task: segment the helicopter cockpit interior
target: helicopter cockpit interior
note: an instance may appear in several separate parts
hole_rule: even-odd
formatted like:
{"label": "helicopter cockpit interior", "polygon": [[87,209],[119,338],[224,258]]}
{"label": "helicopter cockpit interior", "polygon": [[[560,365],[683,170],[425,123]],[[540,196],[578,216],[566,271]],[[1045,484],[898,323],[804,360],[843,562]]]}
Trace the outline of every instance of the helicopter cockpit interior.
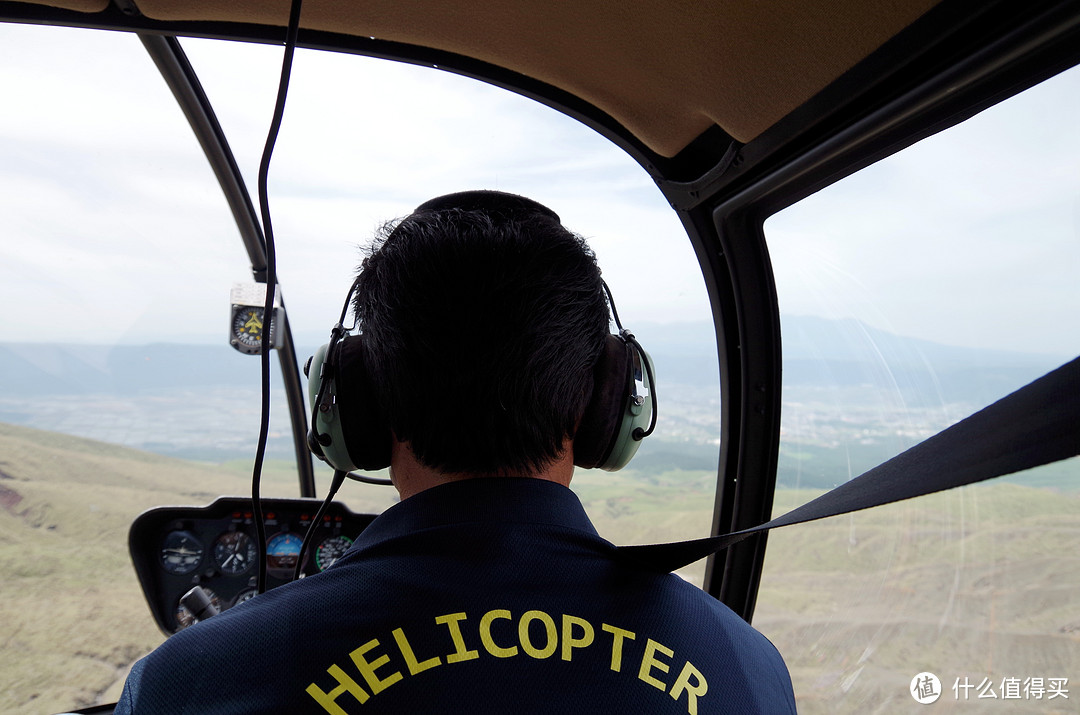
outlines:
{"label": "helicopter cockpit interior", "polygon": [[[6,665],[0,711],[111,712],[130,666],[171,634],[252,597],[264,568],[266,589],[328,568],[396,497],[382,472],[360,475],[323,506],[334,472],[312,457],[305,361],[326,339],[371,233],[429,197],[465,188],[498,188],[551,204],[593,247],[625,322],[648,347],[656,365],[657,430],[624,471],[580,470],[573,486],[604,538],[667,564],[766,634],[788,663],[800,712],[896,711],[921,706],[918,676],[936,674],[939,700],[975,711],[1072,712],[1080,695],[1080,367],[1080,67],[1080,6],[1070,1],[947,0],[685,3],[524,2],[487,6],[456,0],[220,4],[198,0],[0,0],[0,295],[9,309],[0,320],[0,530],[6,572],[0,609]],[[296,46],[272,167],[265,143],[279,97],[284,46]],[[263,483],[260,509],[251,507],[252,456]],[[293,40],[289,12],[301,6]],[[649,546],[690,541],[667,552]]]}

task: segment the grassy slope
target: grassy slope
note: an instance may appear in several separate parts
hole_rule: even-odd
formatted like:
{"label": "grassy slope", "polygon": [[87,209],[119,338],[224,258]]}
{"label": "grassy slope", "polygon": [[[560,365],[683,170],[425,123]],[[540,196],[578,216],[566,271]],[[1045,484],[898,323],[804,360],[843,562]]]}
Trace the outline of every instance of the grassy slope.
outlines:
{"label": "grassy slope", "polygon": [[[0,574],[0,649],[4,653],[0,673],[0,712],[54,712],[116,699],[128,666],[164,639],[152,620],[128,557],[127,532],[133,518],[146,509],[163,504],[205,505],[221,494],[245,493],[251,464],[228,469],[182,461],[99,442],[0,423]],[[296,495],[295,477],[282,468],[269,465],[264,492],[269,495]]]}
{"label": "grassy slope", "polygon": [[[573,486],[600,535],[616,544],[645,544],[699,538],[709,534],[715,490],[715,473],[701,471],[671,470],[650,474],[630,467],[617,473],[609,473],[596,470],[576,471]],[[698,585],[704,581],[704,561],[679,570],[679,574]]]}
{"label": "grassy slope", "polygon": [[[1070,677],[1080,675],[1080,582],[1080,496],[1004,484],[971,488],[773,533],[755,623],[778,645],[792,669],[801,712],[900,710],[916,705],[906,694],[907,682],[919,670],[935,671],[949,687],[958,676]],[[128,525],[141,510],[164,503],[205,504],[221,493],[243,493],[251,465],[237,462],[217,467],[189,463],[95,442],[0,424],[0,586],[1,712],[52,712],[115,698],[128,664],[160,642],[125,551]],[[629,469],[616,474],[586,471],[575,476],[575,487],[602,535],[617,543],[647,543],[700,536],[708,530],[715,476],[707,472],[676,470],[654,473]],[[345,485],[344,499],[356,511],[380,511],[393,501],[392,489]],[[269,464],[267,495],[295,495],[295,480],[286,465]],[[816,493],[781,490],[776,497],[778,514],[810,498]],[[700,583],[701,564],[683,574]],[[1033,712],[1054,712],[1044,701]]]}
{"label": "grassy slope", "polygon": [[[1069,677],[1073,688],[1069,700],[996,702],[1000,712],[1074,712],[1080,657],[1080,495],[992,482],[772,533],[755,623],[784,653],[795,681],[801,712],[915,712],[921,707],[905,693],[912,676],[926,669],[940,676],[945,692],[938,706],[960,708],[951,689],[956,678],[967,677],[976,684],[988,676],[999,691],[1002,677]],[[813,495],[784,492],[777,497],[784,509]],[[987,705],[985,701],[965,704],[967,710]]]}
{"label": "grassy slope", "polygon": [[0,486],[5,508],[0,510],[0,570],[5,574],[0,602],[4,659],[0,712],[52,712],[94,702],[112,688],[129,664],[163,639],[149,615],[127,554],[127,529],[133,518],[144,509],[163,503],[207,503],[218,493],[218,477],[212,469],[96,442],[0,424]]}

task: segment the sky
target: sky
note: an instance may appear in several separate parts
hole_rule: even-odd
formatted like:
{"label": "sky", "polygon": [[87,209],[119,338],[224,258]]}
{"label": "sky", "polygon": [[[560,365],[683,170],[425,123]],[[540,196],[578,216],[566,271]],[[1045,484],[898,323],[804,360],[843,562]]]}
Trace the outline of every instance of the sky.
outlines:
{"label": "sky", "polygon": [[796,305],[796,311],[829,317],[846,311],[877,328],[947,344],[1024,350],[1073,357],[1080,353],[1080,72],[1076,68],[858,173],[776,215],[766,223],[782,307]]}
{"label": "sky", "polygon": [[[6,310],[0,321],[0,341],[103,342],[210,341],[225,337],[230,286],[250,279],[245,253],[216,183],[181,113],[136,38],[127,34],[0,25],[0,292]],[[364,245],[378,226],[438,194],[470,188],[494,188],[528,195],[556,209],[567,226],[589,238],[626,324],[708,320],[710,311],[697,263],[680,223],[652,182],[635,162],[592,130],[530,100],[449,73],[362,58],[303,51],[297,54],[283,126],[270,172],[271,209],[278,246],[280,281],[294,331],[301,343],[321,342],[334,322]],[[1021,105],[983,114],[962,125],[963,134],[934,138],[775,215],[766,225],[783,313],[838,318],[855,317],[881,329],[951,344],[1074,355],[1080,352],[1080,105],[1080,80],[1074,71],[1040,89]],[[183,44],[203,82],[253,194],[280,69],[281,48],[185,39]]]}

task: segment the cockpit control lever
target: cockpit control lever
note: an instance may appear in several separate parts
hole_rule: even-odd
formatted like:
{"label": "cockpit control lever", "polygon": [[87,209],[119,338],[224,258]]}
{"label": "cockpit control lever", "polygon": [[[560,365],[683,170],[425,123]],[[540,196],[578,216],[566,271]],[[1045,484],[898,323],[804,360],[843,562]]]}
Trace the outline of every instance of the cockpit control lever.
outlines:
{"label": "cockpit control lever", "polygon": [[219,614],[219,609],[212,603],[210,598],[204,590],[199,586],[195,586],[181,597],[180,602],[194,617],[198,622]]}

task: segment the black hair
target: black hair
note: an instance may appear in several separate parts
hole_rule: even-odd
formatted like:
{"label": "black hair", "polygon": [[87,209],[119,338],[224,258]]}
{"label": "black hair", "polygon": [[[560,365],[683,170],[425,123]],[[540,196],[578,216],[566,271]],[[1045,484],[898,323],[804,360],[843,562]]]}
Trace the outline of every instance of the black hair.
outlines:
{"label": "black hair", "polygon": [[397,439],[408,442],[421,464],[449,473],[492,474],[530,474],[541,470],[561,454],[565,437],[572,437],[593,390],[593,371],[608,332],[608,309],[595,256],[581,237],[565,229],[554,212],[525,198],[494,192],[471,192],[432,200],[407,217],[383,228],[361,265],[353,306],[360,326],[365,358],[379,402]]}

